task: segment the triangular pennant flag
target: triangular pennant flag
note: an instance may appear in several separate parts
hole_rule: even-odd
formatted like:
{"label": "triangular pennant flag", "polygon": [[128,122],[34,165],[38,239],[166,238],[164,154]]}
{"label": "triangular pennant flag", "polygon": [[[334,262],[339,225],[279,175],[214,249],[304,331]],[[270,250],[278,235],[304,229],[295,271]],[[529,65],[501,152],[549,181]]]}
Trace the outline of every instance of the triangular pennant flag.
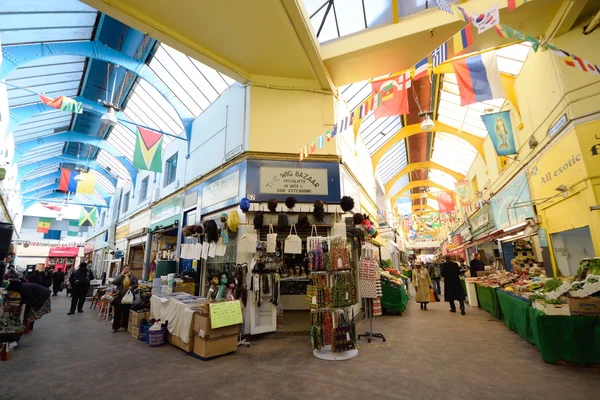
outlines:
{"label": "triangular pennant flag", "polygon": [[155,172],[162,173],[162,149],[163,135],[157,132],[138,126],[137,129],[137,135],[133,160],[133,166],[138,169],[143,170],[147,170]]}
{"label": "triangular pennant flag", "polygon": [[360,116],[360,107],[359,107],[354,110],[353,115],[353,122],[354,140],[355,145],[360,131],[360,127],[362,123],[362,119]]}

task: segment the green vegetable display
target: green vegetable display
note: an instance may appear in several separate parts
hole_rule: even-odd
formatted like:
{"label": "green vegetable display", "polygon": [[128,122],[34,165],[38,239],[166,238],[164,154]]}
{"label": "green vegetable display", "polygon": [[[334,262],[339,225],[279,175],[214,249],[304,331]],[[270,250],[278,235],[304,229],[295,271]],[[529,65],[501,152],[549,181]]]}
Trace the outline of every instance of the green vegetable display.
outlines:
{"label": "green vegetable display", "polygon": [[563,282],[562,280],[557,278],[553,278],[546,281],[545,284],[543,291],[544,293],[548,293],[557,290],[561,285],[562,287]]}

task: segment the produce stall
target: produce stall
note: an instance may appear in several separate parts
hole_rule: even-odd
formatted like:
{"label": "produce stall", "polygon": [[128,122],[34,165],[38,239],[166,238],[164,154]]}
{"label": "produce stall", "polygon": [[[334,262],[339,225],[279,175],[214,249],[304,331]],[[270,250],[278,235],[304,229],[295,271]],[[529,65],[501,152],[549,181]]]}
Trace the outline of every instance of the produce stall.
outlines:
{"label": "produce stall", "polygon": [[497,319],[502,319],[502,315],[495,289],[493,287],[483,286],[479,284],[476,284],[477,296],[479,304],[483,309],[491,314]]}
{"label": "produce stall", "polygon": [[380,272],[383,296],[382,297],[381,302],[383,310],[388,313],[400,313],[405,312],[408,301],[408,295],[406,287],[406,278],[401,275],[399,275],[397,271],[392,269],[387,269]]}

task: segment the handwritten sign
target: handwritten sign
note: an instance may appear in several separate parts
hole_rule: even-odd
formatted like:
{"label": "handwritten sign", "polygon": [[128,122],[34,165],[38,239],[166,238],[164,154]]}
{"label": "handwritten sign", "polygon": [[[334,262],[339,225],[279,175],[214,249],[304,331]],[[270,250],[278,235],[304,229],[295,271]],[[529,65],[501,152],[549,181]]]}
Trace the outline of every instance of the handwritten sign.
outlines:
{"label": "handwritten sign", "polygon": [[210,304],[210,312],[211,328],[214,329],[232,325],[241,324],[243,320],[241,305],[240,300],[230,301]]}

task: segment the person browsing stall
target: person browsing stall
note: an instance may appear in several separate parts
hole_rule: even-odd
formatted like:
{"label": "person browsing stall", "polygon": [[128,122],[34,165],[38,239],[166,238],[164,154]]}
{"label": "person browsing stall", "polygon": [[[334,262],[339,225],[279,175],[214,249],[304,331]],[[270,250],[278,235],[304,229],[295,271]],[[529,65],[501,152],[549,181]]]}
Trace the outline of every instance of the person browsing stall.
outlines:
{"label": "person browsing stall", "polygon": [[128,328],[129,315],[132,304],[123,304],[122,301],[128,291],[134,292],[138,287],[138,279],[132,274],[128,265],[124,265],[121,274],[113,280],[113,284],[117,286],[117,293],[113,304],[115,308],[115,314],[113,320],[113,333],[117,332],[120,328],[124,328],[126,332]]}

